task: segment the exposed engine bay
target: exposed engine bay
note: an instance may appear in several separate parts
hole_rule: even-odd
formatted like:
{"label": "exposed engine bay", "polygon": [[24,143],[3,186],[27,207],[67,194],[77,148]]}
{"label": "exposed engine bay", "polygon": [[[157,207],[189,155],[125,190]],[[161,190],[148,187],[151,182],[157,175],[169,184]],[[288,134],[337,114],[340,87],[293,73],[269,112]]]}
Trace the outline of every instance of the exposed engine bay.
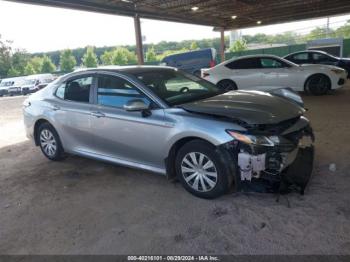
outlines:
{"label": "exposed engine bay", "polygon": [[248,191],[288,193],[293,189],[303,194],[312,172],[314,153],[314,146],[313,148],[314,136],[311,127],[303,118],[295,120],[291,120],[291,125],[273,132],[269,129],[263,130],[260,129],[250,130],[249,134],[259,134],[260,144],[256,141],[255,143],[248,143],[240,137],[232,142],[230,146],[236,162],[236,191]]}

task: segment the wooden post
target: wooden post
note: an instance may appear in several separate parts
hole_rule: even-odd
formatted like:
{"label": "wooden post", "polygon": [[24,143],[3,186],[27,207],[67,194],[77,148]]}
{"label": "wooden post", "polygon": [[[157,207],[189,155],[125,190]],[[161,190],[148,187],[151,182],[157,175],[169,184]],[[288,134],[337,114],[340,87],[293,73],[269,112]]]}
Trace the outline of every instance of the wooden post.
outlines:
{"label": "wooden post", "polygon": [[137,13],[134,17],[134,22],[136,41],[136,51],[139,65],[143,65],[144,63],[143,46],[142,41],[142,37],[140,19],[138,14]]}
{"label": "wooden post", "polygon": [[225,41],[224,28],[221,28],[220,31],[221,41],[220,50],[221,58],[221,62],[225,61]]}

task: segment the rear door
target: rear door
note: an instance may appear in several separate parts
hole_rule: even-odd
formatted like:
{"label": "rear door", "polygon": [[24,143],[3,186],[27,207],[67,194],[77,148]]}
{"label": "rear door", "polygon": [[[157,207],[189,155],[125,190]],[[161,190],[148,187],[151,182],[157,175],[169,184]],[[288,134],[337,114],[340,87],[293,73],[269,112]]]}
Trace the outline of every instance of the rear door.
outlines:
{"label": "rear door", "polygon": [[[96,153],[108,157],[124,161],[137,163],[140,165],[147,165],[159,168],[164,168],[163,143],[169,134],[170,128],[164,124],[164,110],[156,106],[155,103],[133,84],[122,75],[106,74],[99,74],[95,94],[96,105],[92,111],[92,128],[95,135],[94,140]],[[123,107],[126,103],[133,99],[141,99],[151,107],[149,111],[145,116],[144,112],[134,112],[126,111]]]}
{"label": "rear door", "polygon": [[261,85],[262,79],[262,74],[260,70],[259,58],[252,57],[254,58],[247,58],[235,60],[225,65],[225,74],[224,78],[228,78],[233,80],[236,84],[239,89],[257,89]]}
{"label": "rear door", "polygon": [[92,96],[93,86],[95,83],[95,78],[93,74],[86,74],[78,76],[69,79],[60,85],[57,89],[55,94],[57,98],[51,102],[51,108],[53,116],[52,118],[55,122],[53,123],[59,134],[65,150],[76,152],[85,151],[90,152],[94,145],[92,140],[93,136],[91,129],[91,117],[90,113],[92,105]]}

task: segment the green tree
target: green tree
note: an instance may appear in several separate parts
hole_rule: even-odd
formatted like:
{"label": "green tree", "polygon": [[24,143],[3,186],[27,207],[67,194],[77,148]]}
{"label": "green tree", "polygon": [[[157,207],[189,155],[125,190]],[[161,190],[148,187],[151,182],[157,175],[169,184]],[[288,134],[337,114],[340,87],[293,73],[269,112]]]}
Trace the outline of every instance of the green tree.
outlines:
{"label": "green tree", "polygon": [[16,76],[23,75],[24,73],[25,68],[27,64],[30,60],[30,54],[29,54],[24,50],[16,50],[15,53],[13,53],[11,60],[11,68],[8,73],[9,76]]}
{"label": "green tree", "polygon": [[113,52],[111,51],[105,51],[101,56],[100,58],[103,65],[112,65],[113,56]]}
{"label": "green tree", "polygon": [[348,20],[346,24],[337,28],[335,31],[336,38],[337,37],[350,38],[350,20]]}
{"label": "green tree", "polygon": [[87,50],[82,59],[82,65],[88,68],[97,67],[98,63],[98,60],[93,47],[88,47]]}
{"label": "green tree", "polygon": [[22,74],[21,72],[20,72],[15,69],[16,68],[11,67],[8,71],[7,76],[10,77],[16,77],[24,74],[24,69]]}
{"label": "green tree", "polygon": [[75,58],[72,54],[72,51],[68,49],[62,52],[60,58],[60,70],[63,72],[72,72],[77,63]]}
{"label": "green tree", "polygon": [[42,69],[43,62],[43,58],[41,57],[36,56],[32,57],[28,63],[30,63],[32,66],[34,70],[35,74],[40,73]]}
{"label": "green tree", "polygon": [[235,41],[232,45],[229,50],[231,51],[229,52],[238,52],[243,51],[247,49],[247,45],[246,40],[242,38],[243,39],[239,39]]}
{"label": "green tree", "polygon": [[198,45],[196,41],[194,41],[191,43],[190,50],[195,50],[199,49]]}
{"label": "green tree", "polygon": [[112,56],[112,64],[115,65],[123,65],[128,64],[128,53],[129,51],[125,48],[120,47],[113,51]]}
{"label": "green tree", "polygon": [[327,30],[327,28],[321,27],[317,27],[311,31],[305,38],[305,41],[313,40],[323,38],[330,37],[334,37],[335,35],[335,34],[334,30],[331,29]]}
{"label": "green tree", "polygon": [[42,61],[41,73],[51,73],[55,71],[56,70],[56,66],[54,65],[52,61],[49,57],[45,55],[42,60]]}
{"label": "green tree", "polygon": [[128,62],[126,63],[131,64],[137,64],[137,58],[136,53],[128,50],[129,49],[124,48],[126,53]]}
{"label": "green tree", "polygon": [[137,60],[136,58],[136,54],[135,53],[130,51],[126,48],[122,47],[119,47],[111,51],[105,51],[103,55],[101,56],[101,60],[104,65],[118,65],[135,64]]}
{"label": "green tree", "polygon": [[157,61],[157,56],[153,46],[149,48],[148,49],[146,53],[146,61],[148,62],[152,62]]}
{"label": "green tree", "polygon": [[0,37],[0,77],[6,77],[9,70],[10,70],[11,66],[11,51],[10,42],[6,41],[1,39],[1,34]]}
{"label": "green tree", "polygon": [[24,74],[27,75],[32,75],[37,73],[34,68],[32,63],[28,63],[25,68],[24,70]]}

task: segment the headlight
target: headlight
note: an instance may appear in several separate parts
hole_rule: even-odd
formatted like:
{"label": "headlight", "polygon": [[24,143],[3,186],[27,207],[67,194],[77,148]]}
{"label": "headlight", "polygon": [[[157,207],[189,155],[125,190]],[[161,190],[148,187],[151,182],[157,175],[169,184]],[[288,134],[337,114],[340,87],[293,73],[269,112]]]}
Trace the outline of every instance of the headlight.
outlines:
{"label": "headlight", "polygon": [[289,100],[298,104],[299,106],[304,107],[304,103],[300,95],[290,88],[279,88],[281,89],[276,89],[271,91],[270,93],[277,96],[288,99]]}
{"label": "headlight", "polygon": [[274,142],[267,137],[265,136],[258,136],[242,134],[235,131],[230,130],[226,130],[227,133],[234,138],[239,141],[246,144],[251,144],[265,146],[273,146],[275,145]]}

